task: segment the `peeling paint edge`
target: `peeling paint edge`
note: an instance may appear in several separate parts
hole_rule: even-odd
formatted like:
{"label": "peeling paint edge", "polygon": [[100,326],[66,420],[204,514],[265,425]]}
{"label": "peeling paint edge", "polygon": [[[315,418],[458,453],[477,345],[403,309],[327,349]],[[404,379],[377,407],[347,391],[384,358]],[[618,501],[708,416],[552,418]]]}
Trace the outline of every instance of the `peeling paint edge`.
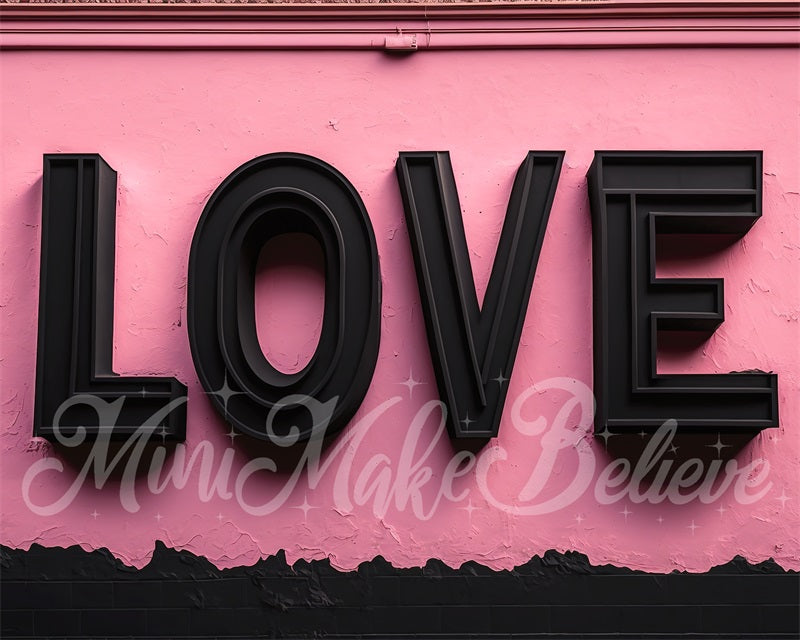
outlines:
{"label": "peeling paint edge", "polygon": [[105,562],[110,568],[127,573],[145,574],[160,570],[159,565],[169,563],[187,571],[187,578],[193,567],[205,573],[207,578],[224,577],[233,573],[251,570],[266,570],[300,574],[307,573],[310,566],[331,574],[347,574],[379,571],[393,575],[415,574],[420,571],[427,577],[454,575],[472,572],[488,575],[534,575],[532,571],[547,567],[558,568],[561,573],[590,574],[677,575],[732,574],[737,575],[762,574],[800,574],[797,570],[785,568],[772,558],[752,563],[746,558],[738,554],[725,563],[714,565],[706,572],[674,569],[670,572],[653,572],[610,564],[592,564],[588,556],[578,551],[547,550],[541,555],[536,554],[527,562],[510,569],[494,569],[475,560],[468,560],[456,568],[437,558],[431,558],[423,565],[403,567],[394,565],[379,554],[350,570],[337,568],[331,564],[331,558],[309,560],[299,558],[290,564],[283,549],[261,558],[251,565],[238,565],[230,567],[219,567],[210,559],[187,550],[167,546],[163,541],[157,540],[148,562],[140,568],[127,564],[106,547],[88,550],[77,544],[66,547],[41,545],[36,542],[25,548],[0,545],[0,564],[4,579],[12,579],[15,563],[20,562],[28,553],[69,556],[85,555],[85,562]]}

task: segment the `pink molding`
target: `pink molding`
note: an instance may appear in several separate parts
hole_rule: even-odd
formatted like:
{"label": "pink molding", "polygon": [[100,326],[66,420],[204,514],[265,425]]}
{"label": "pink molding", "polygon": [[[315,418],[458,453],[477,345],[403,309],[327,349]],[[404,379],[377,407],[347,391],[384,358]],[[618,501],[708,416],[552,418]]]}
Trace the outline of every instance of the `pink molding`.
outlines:
{"label": "pink molding", "polygon": [[122,49],[215,49],[238,50],[298,49],[390,50],[398,33],[416,41],[416,50],[545,48],[708,47],[796,47],[800,42],[800,4],[788,0],[766,1],[746,0],[691,2],[680,0],[646,3],[621,0],[613,2],[422,5],[185,5],[66,5],[19,4],[0,6],[0,49]]}

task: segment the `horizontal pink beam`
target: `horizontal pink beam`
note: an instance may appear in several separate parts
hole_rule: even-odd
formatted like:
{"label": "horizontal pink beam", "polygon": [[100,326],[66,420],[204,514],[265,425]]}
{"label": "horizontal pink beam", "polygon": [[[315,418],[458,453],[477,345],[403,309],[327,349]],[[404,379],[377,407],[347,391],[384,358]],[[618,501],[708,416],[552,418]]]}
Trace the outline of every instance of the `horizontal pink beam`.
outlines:
{"label": "horizontal pink beam", "polygon": [[640,17],[728,17],[733,16],[798,17],[798,4],[793,0],[597,0],[593,1],[513,2],[394,3],[384,4],[344,3],[238,4],[216,3],[171,4],[147,3],[73,3],[67,4],[29,3],[0,5],[0,16],[7,20],[49,17],[65,20],[82,19],[109,20],[146,19],[171,20],[194,20],[265,19],[274,20],[323,19],[357,20],[436,19],[549,18],[578,17],[582,19],[609,17],[635,18]]}
{"label": "horizontal pink beam", "polygon": [[[351,34],[316,33],[296,34],[193,34],[189,33],[161,34],[120,34],[108,33],[76,34],[53,33],[49,34],[1,34],[0,49],[11,50],[87,50],[91,49],[114,50],[165,50],[169,49],[190,50],[283,50],[292,49],[315,50],[397,50],[386,46],[385,39],[372,36],[359,36]],[[708,32],[633,32],[614,31],[567,34],[557,32],[438,34],[427,41],[427,34],[418,34],[418,50],[548,48],[743,47],[798,47],[797,32],[764,30],[743,32],[718,31]]]}
{"label": "horizontal pink beam", "polygon": [[488,5],[290,5],[191,5],[7,5],[0,7],[0,48],[7,49],[381,49],[397,45],[399,34],[420,49],[668,47],[675,46],[758,46],[791,47],[800,45],[800,7],[795,1],[738,1],[688,3],[680,1],[647,3],[633,2]]}

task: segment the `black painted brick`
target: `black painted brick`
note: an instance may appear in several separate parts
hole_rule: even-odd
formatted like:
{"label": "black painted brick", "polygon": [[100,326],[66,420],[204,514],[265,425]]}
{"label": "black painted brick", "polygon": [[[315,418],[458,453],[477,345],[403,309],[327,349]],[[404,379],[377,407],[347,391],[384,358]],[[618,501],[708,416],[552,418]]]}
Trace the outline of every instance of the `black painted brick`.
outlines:
{"label": "black painted brick", "polygon": [[401,580],[417,582],[419,578],[406,577],[376,576],[371,579],[371,593],[370,602],[386,603],[387,602],[398,602],[399,593],[402,588],[399,583]]}
{"label": "black painted brick", "polygon": [[91,609],[112,608],[114,605],[114,583],[109,581],[100,581],[94,582],[86,581],[72,582],[72,598],[73,608],[78,609]]}
{"label": "black painted brick", "polygon": [[494,599],[502,603],[515,604],[531,604],[542,605],[551,604],[555,605],[564,604],[582,605],[595,603],[597,594],[589,587],[593,580],[600,580],[603,576],[565,575],[556,580],[551,577],[546,578],[526,576],[522,582],[523,590],[519,591],[514,588],[509,589],[509,600],[505,600],[495,592]]}
{"label": "black painted brick", "polygon": [[491,607],[485,606],[475,606],[467,604],[463,604],[459,606],[446,606],[441,608],[441,630],[445,633],[457,633],[462,634],[479,633],[486,634],[492,631],[492,616]]}
{"label": "black painted brick", "polygon": [[762,608],[762,630],[767,632],[776,633],[791,634],[796,638],[800,638],[800,602],[797,602],[793,605],[768,605]]}
{"label": "black painted brick", "polygon": [[47,607],[58,609],[66,609],[72,607],[72,582],[37,581],[27,583],[27,596],[29,603],[28,608],[34,608],[41,603],[46,603]]}
{"label": "black painted brick", "polygon": [[158,581],[142,581],[140,582],[128,581],[116,582],[113,585],[113,599],[115,608],[120,609],[137,608],[144,609],[163,606],[162,583]]}
{"label": "black painted brick", "polygon": [[186,580],[169,580],[162,583],[162,606],[167,608],[200,607],[203,598],[202,593],[207,588],[213,588],[213,584],[208,581]]}
{"label": "black painted brick", "polygon": [[491,630],[496,633],[515,633],[520,634],[545,633],[551,630],[551,607],[546,605],[514,606],[501,606],[491,606]]}
{"label": "black painted brick", "polygon": [[566,605],[551,607],[551,632],[560,633],[578,633],[590,629],[594,632],[613,632],[626,627],[626,616],[632,614],[621,607],[612,607],[601,605],[582,606],[578,612],[573,606]]}
{"label": "black painted brick", "polygon": [[[702,621],[701,608],[693,606],[677,606],[660,604],[656,601],[645,605],[622,606],[617,609],[621,612],[622,627],[630,632],[645,634],[661,634],[668,633],[679,634],[696,633],[702,631]],[[613,628],[606,631],[616,631]]]}
{"label": "black painted brick", "polygon": [[0,636],[4,638],[10,636],[34,636],[33,612],[22,610],[6,610],[4,609],[0,618]]}
{"label": "black painted brick", "polygon": [[246,578],[224,578],[213,580],[205,580],[196,591],[202,595],[201,602],[203,606],[211,608],[221,608],[225,607],[236,608],[244,607],[245,591],[251,584]]}
{"label": "black painted brick", "polygon": [[253,597],[249,602],[247,592],[256,590],[247,578],[222,578],[215,580],[184,581],[174,580],[164,581],[161,586],[161,600],[158,606],[172,608],[188,607],[205,608],[241,607],[257,603]]}
{"label": "black painted brick", "polygon": [[83,633],[81,617],[81,612],[76,610],[41,609],[34,612],[34,631],[36,635],[42,635],[46,636],[61,635],[67,637],[81,637]]}
{"label": "black painted brick", "polygon": [[668,585],[669,576],[647,575],[602,575],[595,578],[596,582],[585,603],[589,605],[648,605],[660,602],[667,602],[666,596]]}
{"label": "black painted brick", "polygon": [[344,632],[351,632],[351,622],[350,615],[358,615],[355,611],[345,610],[339,610],[332,608],[320,608],[298,607],[289,610],[275,619],[276,628],[283,634],[310,637],[324,633],[329,634],[337,633],[341,621]]}
{"label": "black painted brick", "polygon": [[427,633],[439,633],[441,629],[441,617],[443,613],[441,607],[432,606],[405,606],[401,607],[391,606],[377,606],[372,609],[373,628],[396,634]]}
{"label": "black painted brick", "polygon": [[190,623],[191,618],[189,609],[157,609],[155,610],[148,610],[146,616],[147,631],[148,635],[158,635],[170,637],[189,636],[191,626]]}
{"label": "black painted brick", "polygon": [[27,582],[16,580],[12,581],[2,580],[0,583],[0,603],[4,610],[11,609],[22,609],[28,607],[31,602],[28,597]]}
{"label": "black painted brick", "polygon": [[268,625],[267,617],[258,609],[254,608],[246,609],[194,609],[190,611],[190,634],[199,636],[216,635],[222,636],[231,635],[256,635],[263,634]]}
{"label": "black painted brick", "polygon": [[144,637],[147,628],[146,619],[147,612],[143,610],[128,609],[124,610],[116,609],[106,609],[102,610],[82,610],[82,628],[86,636],[123,636]]}
{"label": "black painted brick", "polygon": [[346,574],[341,576],[322,576],[320,579],[320,585],[325,592],[330,594],[334,597],[337,604],[344,606],[354,606],[365,602],[372,593],[372,587],[366,580],[359,577],[352,578]]}
{"label": "black painted brick", "polygon": [[703,629],[729,633],[754,633],[762,630],[762,607],[741,605],[737,606],[723,605],[701,606]]}
{"label": "black painted brick", "polygon": [[299,577],[251,577],[250,582],[253,586],[245,589],[243,606],[261,606],[265,605],[280,608],[301,604],[307,597],[309,592],[308,579]]}
{"label": "black painted brick", "polygon": [[[105,552],[87,553],[76,547],[65,550],[34,548],[29,552],[3,549],[2,602],[2,637],[99,637],[222,638],[262,636],[305,637],[328,634],[349,637],[369,634],[449,638],[549,634],[564,634],[577,638],[660,636],[676,638],[703,637],[798,638],[798,574],[784,572],[772,562],[750,565],[739,558],[706,574],[647,574],[611,567],[591,567],[580,554],[547,554],[512,572],[494,572],[473,562],[456,571],[433,559],[423,569],[395,569],[380,558],[350,573],[338,573],[325,561],[286,566],[282,556],[245,568],[222,571],[186,552],[175,552],[159,545],[150,566],[140,572],[124,566]],[[28,576],[40,576],[45,566],[49,577],[26,582]]]}
{"label": "black painted brick", "polygon": [[[375,621],[374,606],[350,606],[344,607],[338,606],[329,608],[321,609],[322,613],[325,617],[325,624],[320,627],[329,634],[338,633],[353,636],[365,635],[385,631],[385,627]],[[287,612],[284,620],[293,615],[302,615],[306,612],[301,609],[294,609]]]}
{"label": "black painted brick", "polygon": [[798,576],[790,574],[776,575],[718,575],[696,574],[668,574],[665,578],[667,600],[677,604],[742,605],[755,604],[796,604],[800,599],[798,588]]}
{"label": "black painted brick", "polygon": [[459,605],[467,601],[469,597],[469,588],[465,577],[445,577],[435,578],[419,576],[380,576],[372,579],[368,596],[371,601],[382,603],[390,602],[399,605],[417,605],[422,606],[434,604],[441,605]]}
{"label": "black painted brick", "polygon": [[535,596],[526,580],[515,578],[496,576],[467,576],[464,580],[467,592],[461,602],[474,602],[484,604],[526,605],[539,602]]}

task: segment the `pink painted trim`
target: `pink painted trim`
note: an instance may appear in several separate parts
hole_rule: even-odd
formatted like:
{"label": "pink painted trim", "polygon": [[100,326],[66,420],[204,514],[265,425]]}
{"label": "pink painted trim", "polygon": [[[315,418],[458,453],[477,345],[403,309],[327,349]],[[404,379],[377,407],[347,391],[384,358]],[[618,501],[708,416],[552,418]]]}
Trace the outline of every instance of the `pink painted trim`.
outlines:
{"label": "pink painted trim", "polygon": [[368,19],[427,18],[491,18],[495,17],[512,18],[537,17],[541,18],[577,16],[581,18],[655,16],[674,17],[679,14],[684,17],[693,16],[722,17],[749,15],[797,17],[799,4],[793,0],[667,0],[663,1],[635,0],[596,0],[576,2],[457,2],[444,4],[424,3],[363,4],[359,3],[313,4],[212,4],[92,3],[66,4],[29,3],[0,5],[0,15],[7,19],[26,19],[43,15],[65,19],[85,18],[106,19],[156,18],[161,19],[224,19],[248,17],[267,17],[271,20],[310,18]]}
{"label": "pink painted trim", "polygon": [[682,0],[650,3],[620,1],[604,3],[551,3],[492,5],[244,5],[12,5],[0,6],[0,48],[12,49],[385,49],[387,38],[400,34],[416,36],[418,49],[574,48],[598,48],[708,46],[712,47],[743,46],[797,47],[800,42],[800,7],[796,2],[743,0],[693,3]]}

